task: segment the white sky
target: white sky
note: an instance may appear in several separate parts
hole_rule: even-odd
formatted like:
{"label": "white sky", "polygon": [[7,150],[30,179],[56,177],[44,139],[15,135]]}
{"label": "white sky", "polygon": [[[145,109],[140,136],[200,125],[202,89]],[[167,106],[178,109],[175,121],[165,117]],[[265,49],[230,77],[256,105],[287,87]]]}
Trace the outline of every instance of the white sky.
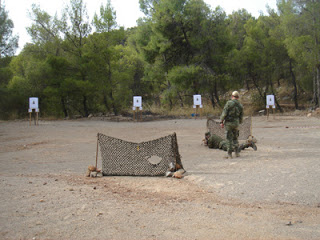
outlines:
{"label": "white sky", "polygon": [[[41,9],[53,16],[56,12],[59,16],[63,8],[71,1],[67,0],[0,0],[2,5],[3,3],[6,9],[9,13],[9,17],[14,23],[14,34],[19,35],[19,49],[16,53],[17,55],[26,43],[31,41],[31,40],[25,28],[31,26],[32,22],[29,18],[28,13],[31,9],[32,2],[33,3],[39,4]],[[213,9],[219,5],[225,10],[227,14],[231,14],[232,12],[243,8],[256,17],[260,16],[260,12],[266,13],[266,5],[268,4],[271,8],[276,9],[276,0],[203,0]],[[144,15],[139,8],[139,0],[111,0],[111,4],[116,11],[117,21],[118,25],[127,28],[136,26],[136,20]],[[91,20],[94,14],[99,12],[100,4],[106,5],[107,0],[84,0],[87,6],[88,14]]]}

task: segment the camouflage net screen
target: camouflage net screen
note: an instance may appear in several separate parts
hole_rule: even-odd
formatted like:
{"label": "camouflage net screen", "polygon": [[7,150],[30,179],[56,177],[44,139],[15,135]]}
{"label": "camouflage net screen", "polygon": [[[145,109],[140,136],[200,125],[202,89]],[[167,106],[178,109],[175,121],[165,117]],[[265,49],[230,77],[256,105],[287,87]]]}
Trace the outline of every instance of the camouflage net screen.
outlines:
{"label": "camouflage net screen", "polygon": [[98,141],[102,158],[102,171],[103,175],[136,176],[156,176],[165,175],[169,168],[174,169],[178,166],[183,169],[178,148],[177,138],[175,133],[171,135],[150,141],[138,143],[130,142],[104,135],[105,134],[98,133]]}
{"label": "camouflage net screen", "polygon": [[[207,129],[211,134],[215,134],[223,138],[224,139],[226,138],[225,129],[226,128],[221,128],[219,119],[208,118],[207,121]],[[243,123],[239,125],[239,140],[244,140],[248,139],[249,136],[252,135],[251,124],[252,126],[252,120],[251,116],[243,119]]]}

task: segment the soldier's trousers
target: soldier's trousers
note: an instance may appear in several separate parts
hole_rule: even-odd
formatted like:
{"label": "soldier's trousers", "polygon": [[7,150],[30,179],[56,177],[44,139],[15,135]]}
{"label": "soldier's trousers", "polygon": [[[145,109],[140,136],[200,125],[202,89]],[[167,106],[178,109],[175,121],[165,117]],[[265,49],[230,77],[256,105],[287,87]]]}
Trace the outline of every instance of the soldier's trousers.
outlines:
{"label": "soldier's trousers", "polygon": [[234,151],[235,149],[239,147],[238,136],[239,138],[239,132],[238,128],[239,124],[234,122],[226,122],[225,124],[225,128],[227,143],[227,151],[230,152]]}

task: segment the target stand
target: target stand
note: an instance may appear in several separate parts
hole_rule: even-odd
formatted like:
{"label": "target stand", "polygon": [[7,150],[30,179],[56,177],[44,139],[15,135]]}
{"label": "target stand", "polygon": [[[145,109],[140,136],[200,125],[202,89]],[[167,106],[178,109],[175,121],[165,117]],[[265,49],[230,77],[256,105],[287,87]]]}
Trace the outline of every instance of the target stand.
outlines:
{"label": "target stand", "polygon": [[133,99],[133,121],[142,121],[142,97],[140,96],[134,96]]}
{"label": "target stand", "polygon": [[193,95],[193,107],[195,110],[195,114],[194,112],[195,119],[197,119],[198,111],[199,113],[200,119],[202,119],[202,109],[203,107],[201,99],[201,95]]}
{"label": "target stand", "polygon": [[133,107],[133,121],[142,121],[142,108],[138,107]]}
{"label": "target stand", "polygon": [[39,125],[39,110],[40,112],[39,107],[39,106],[38,102],[39,104],[38,98],[34,97],[30,97],[32,98],[29,98],[29,110],[28,108],[29,116],[29,126],[31,126],[31,122],[33,110],[34,110],[35,114],[35,116],[34,121],[35,125]]}
{"label": "target stand", "polygon": [[269,111],[270,107],[272,109],[273,119],[275,119],[274,111],[275,107],[275,100],[274,95],[267,95],[266,98],[266,102],[267,102],[266,106],[267,112],[267,121],[269,117]]}

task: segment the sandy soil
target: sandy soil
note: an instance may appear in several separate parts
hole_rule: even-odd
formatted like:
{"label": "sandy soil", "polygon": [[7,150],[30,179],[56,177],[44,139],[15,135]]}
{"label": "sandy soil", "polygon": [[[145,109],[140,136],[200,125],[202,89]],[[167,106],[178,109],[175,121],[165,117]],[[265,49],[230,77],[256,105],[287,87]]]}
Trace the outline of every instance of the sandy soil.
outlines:
{"label": "sandy soil", "polygon": [[[97,120],[55,121],[40,121],[38,126],[29,126],[29,121],[0,122],[0,239],[293,239],[320,239],[320,143],[320,118],[295,116],[275,116],[275,118],[253,117],[253,134],[258,140],[258,151],[247,149],[241,153],[241,157],[227,160],[223,158],[226,152],[206,148],[201,143],[206,127],[206,120],[183,119],[146,122],[113,122]],[[183,179],[160,177],[113,177],[91,178],[85,177],[87,166],[95,164],[96,148],[96,136],[98,132],[125,140],[137,142],[147,141],[176,132],[183,164],[187,172]]]}

